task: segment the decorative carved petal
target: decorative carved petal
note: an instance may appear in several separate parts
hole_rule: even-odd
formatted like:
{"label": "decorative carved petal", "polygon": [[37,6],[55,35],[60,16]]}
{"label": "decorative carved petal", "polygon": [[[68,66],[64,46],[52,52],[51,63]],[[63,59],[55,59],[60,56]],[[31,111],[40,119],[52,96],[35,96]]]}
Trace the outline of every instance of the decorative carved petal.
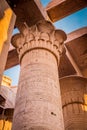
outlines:
{"label": "decorative carved petal", "polygon": [[22,46],[25,40],[24,41],[24,36],[21,34],[17,34],[13,36],[11,42],[13,46],[17,48],[21,46],[20,45]]}
{"label": "decorative carved petal", "polygon": [[55,29],[51,22],[43,20],[42,20],[38,22],[37,25],[39,31],[41,32],[50,33],[54,30],[55,30]]}

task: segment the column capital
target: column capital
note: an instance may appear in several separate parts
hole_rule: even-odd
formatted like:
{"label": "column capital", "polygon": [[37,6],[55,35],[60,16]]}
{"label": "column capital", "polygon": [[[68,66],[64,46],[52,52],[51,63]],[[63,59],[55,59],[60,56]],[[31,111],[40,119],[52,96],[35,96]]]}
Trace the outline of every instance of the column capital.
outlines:
{"label": "column capital", "polygon": [[60,54],[61,55],[63,51],[64,47],[63,44],[66,39],[66,35],[64,31],[56,29],[55,28],[51,22],[44,20],[39,21],[38,23],[31,27],[30,28],[26,25],[25,24],[25,28],[24,28],[22,33],[17,34],[12,37],[12,45],[16,47],[18,52],[20,61],[21,61],[23,56],[28,52],[34,49],[45,49],[51,52],[52,52],[58,59]]}

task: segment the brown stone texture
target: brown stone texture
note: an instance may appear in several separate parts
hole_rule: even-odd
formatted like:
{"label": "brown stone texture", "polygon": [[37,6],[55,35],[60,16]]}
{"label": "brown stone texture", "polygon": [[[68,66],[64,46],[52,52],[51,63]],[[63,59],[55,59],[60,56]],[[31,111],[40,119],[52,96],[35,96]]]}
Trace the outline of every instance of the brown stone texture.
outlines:
{"label": "brown stone texture", "polygon": [[19,81],[18,90],[14,115],[13,124],[13,130],[64,130],[63,118],[62,113],[60,89],[58,74],[58,67],[60,54],[62,53],[63,46],[63,42],[66,38],[66,36],[64,32],[60,30],[55,30],[54,26],[49,22],[47,21],[40,21],[34,26],[30,28],[26,28],[26,26],[23,32],[23,34],[19,34],[13,37],[12,42],[15,47],[17,47],[17,50],[19,54],[19,57],[21,65],[21,69]]}
{"label": "brown stone texture", "polygon": [[85,0],[51,0],[51,2],[49,2],[46,8],[46,10],[50,19],[54,22],[55,22],[73,13],[83,8],[87,7],[87,1]]}
{"label": "brown stone texture", "polygon": [[87,79],[77,76],[70,76],[72,77],[68,77],[62,78],[60,79],[60,83],[62,98],[62,104],[63,110],[65,130],[86,130],[87,128]]}
{"label": "brown stone texture", "polygon": [[[86,56],[87,57],[86,53],[87,43],[87,27],[85,27],[80,29],[79,29],[75,31],[74,31],[67,35],[67,40],[65,42],[66,53],[63,53],[60,59],[59,70],[59,78],[66,76],[78,74],[76,75],[81,76],[87,77],[87,65],[86,58],[87,60]],[[10,48],[7,60],[6,67],[5,69],[7,69],[19,64],[19,61],[17,52],[15,48],[10,47]],[[79,54],[78,52],[79,49]]]}
{"label": "brown stone texture", "polygon": [[26,24],[31,27],[31,26],[35,25],[38,21],[45,19],[47,19],[48,16],[47,15],[46,11],[43,7],[40,0],[25,0],[27,1],[23,0],[8,0],[11,2],[13,3],[11,4],[15,3],[13,4],[15,5],[11,6],[17,17],[16,23],[15,24],[17,28],[21,31],[23,30],[24,24]]}

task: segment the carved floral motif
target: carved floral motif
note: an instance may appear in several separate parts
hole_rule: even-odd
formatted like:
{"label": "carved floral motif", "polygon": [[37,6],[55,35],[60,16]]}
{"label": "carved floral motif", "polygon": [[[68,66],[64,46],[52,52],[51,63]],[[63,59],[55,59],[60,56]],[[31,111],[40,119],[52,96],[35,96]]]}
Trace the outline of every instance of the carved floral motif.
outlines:
{"label": "carved floral motif", "polygon": [[19,56],[20,62],[25,53],[30,51],[31,50],[40,48],[45,49],[51,52],[52,52],[58,59],[60,54],[61,55],[63,51],[64,47],[63,43],[66,39],[66,34],[61,30],[56,30],[54,26],[53,26],[51,22],[43,20],[40,21],[35,25],[29,28],[30,27],[26,26],[25,27],[22,33],[17,34],[13,36],[12,41],[13,47],[14,45],[17,49]]}

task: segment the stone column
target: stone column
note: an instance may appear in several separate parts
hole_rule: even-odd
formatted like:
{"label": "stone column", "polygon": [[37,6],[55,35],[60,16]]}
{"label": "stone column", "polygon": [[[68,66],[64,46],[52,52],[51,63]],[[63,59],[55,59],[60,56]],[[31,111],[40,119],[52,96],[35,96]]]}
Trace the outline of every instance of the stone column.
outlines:
{"label": "stone column", "polygon": [[[13,12],[7,3],[6,0],[0,0],[0,87],[1,85],[1,84],[3,72],[5,68],[7,57],[9,49],[11,38],[14,27],[15,22],[16,18],[15,14]],[[0,88],[1,90],[1,86]]]}
{"label": "stone column", "polygon": [[12,39],[12,43],[17,49],[19,56],[21,67],[19,82],[15,109],[13,122],[13,126],[12,130],[64,130],[63,118],[62,113],[62,109],[61,100],[60,89],[58,73],[58,68],[60,56],[61,52],[62,54],[63,46],[63,42],[66,38],[66,36],[64,32],[60,30],[55,30],[54,26],[50,22],[46,21],[40,21],[35,25],[30,28],[26,27],[23,32],[23,33],[15,35]]}
{"label": "stone column", "polygon": [[65,130],[87,130],[87,79],[82,77],[76,76],[68,76],[70,77],[65,77],[60,79],[61,94],[62,100],[62,104],[64,119]]}

